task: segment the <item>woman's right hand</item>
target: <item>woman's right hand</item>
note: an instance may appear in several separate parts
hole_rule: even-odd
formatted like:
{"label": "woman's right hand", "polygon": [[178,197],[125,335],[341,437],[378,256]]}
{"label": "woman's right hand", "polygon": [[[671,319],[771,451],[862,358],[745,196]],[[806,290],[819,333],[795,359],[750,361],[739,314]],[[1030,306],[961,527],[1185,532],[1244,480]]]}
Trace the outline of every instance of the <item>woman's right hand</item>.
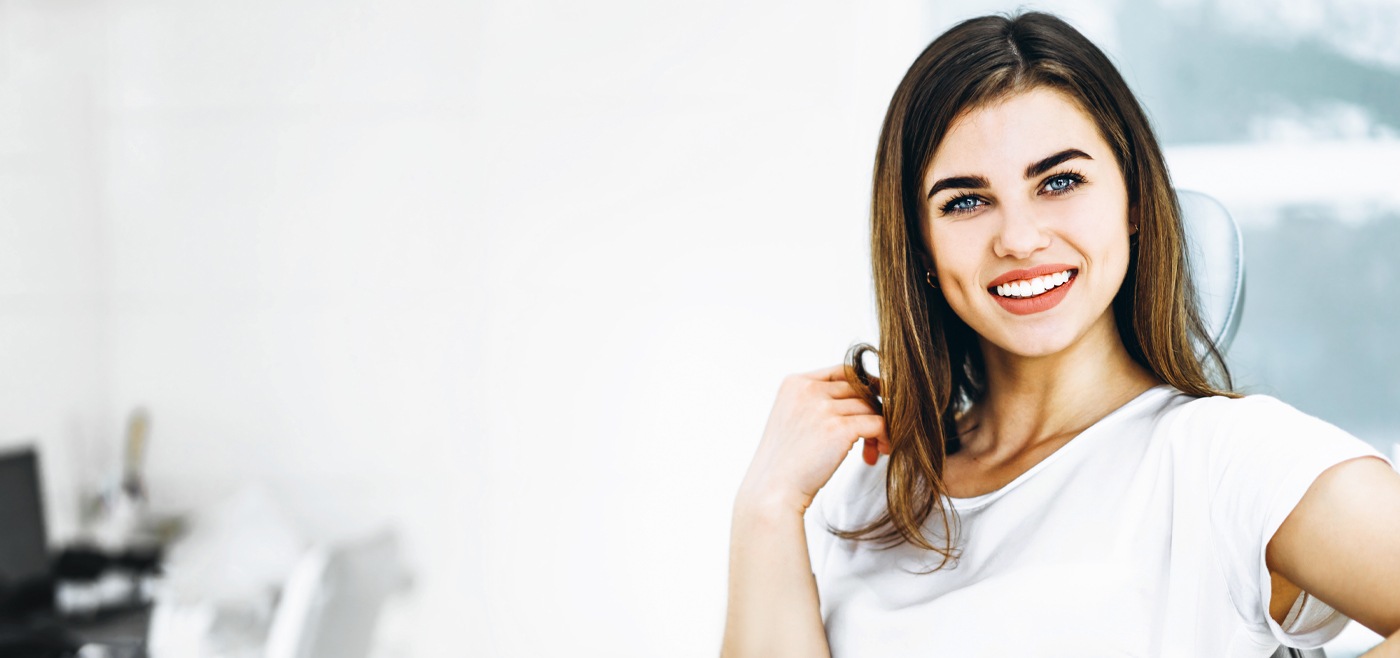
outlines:
{"label": "woman's right hand", "polygon": [[867,464],[876,464],[877,454],[890,454],[890,447],[883,416],[858,396],[856,390],[846,381],[843,364],[837,366],[784,378],[753,460],[741,486],[737,503],[785,506],[804,513],[819,489],[828,482],[857,440],[866,439],[864,458]]}

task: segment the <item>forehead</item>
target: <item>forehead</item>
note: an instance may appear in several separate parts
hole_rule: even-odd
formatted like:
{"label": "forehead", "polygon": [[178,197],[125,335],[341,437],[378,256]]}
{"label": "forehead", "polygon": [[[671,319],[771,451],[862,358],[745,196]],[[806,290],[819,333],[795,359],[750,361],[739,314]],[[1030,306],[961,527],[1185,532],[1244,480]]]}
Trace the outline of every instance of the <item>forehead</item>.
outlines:
{"label": "forehead", "polygon": [[1037,87],[967,111],[954,121],[935,152],[924,178],[927,183],[944,177],[960,175],[982,175],[994,179],[1013,173],[1019,181],[1027,164],[1071,146],[1086,152],[1097,162],[1112,162],[1110,151],[1093,120],[1071,97],[1054,89]]}

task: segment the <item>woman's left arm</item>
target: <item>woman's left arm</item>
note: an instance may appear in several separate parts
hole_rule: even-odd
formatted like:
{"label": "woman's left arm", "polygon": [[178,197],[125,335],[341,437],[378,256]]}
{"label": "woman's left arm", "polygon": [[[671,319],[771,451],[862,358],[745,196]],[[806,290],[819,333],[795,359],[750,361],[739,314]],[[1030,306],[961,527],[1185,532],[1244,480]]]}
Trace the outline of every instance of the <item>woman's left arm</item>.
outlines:
{"label": "woman's left arm", "polygon": [[1389,638],[1362,658],[1400,658],[1400,474],[1379,458],[1365,457],[1345,461],[1328,468],[1317,478],[1268,543],[1265,553],[1268,570],[1280,575],[1358,623]]}

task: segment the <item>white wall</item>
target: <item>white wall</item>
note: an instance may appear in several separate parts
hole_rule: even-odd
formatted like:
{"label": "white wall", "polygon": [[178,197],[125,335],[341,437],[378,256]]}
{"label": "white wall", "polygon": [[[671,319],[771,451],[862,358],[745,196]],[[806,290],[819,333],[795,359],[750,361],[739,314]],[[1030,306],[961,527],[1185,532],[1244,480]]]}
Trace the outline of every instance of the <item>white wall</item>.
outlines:
{"label": "white wall", "polygon": [[101,119],[101,75],[90,66],[100,55],[103,24],[91,7],[76,3],[14,2],[0,2],[0,451],[36,444],[40,450],[50,534],[58,542],[72,536],[78,519],[78,482],[97,474],[106,452],[101,448],[119,428],[98,424],[103,388],[99,283],[102,254],[99,246]]}
{"label": "white wall", "polygon": [[889,92],[930,35],[912,2],[862,9],[840,3],[728,3],[691,7],[625,3],[182,2],[107,2],[106,109],[102,236],[107,297],[103,349],[109,364],[104,421],[113,426],[137,403],[153,411],[151,478],[157,504],[174,510],[201,506],[255,478],[269,484],[317,536],[342,536],[394,521],[406,532],[418,573],[415,656],[714,655],[723,619],[730,505],[783,374],[836,363],[852,341],[874,339],[868,284],[866,205],[874,142]]}
{"label": "white wall", "polygon": [[110,2],[105,66],[109,77],[104,237],[108,257],[106,350],[110,359],[108,423],[118,422],[132,405],[147,405],[155,418],[149,463],[155,504],[166,509],[198,509],[254,480],[268,485],[313,539],[358,535],[388,524],[403,531],[416,575],[424,656],[449,637],[477,637],[489,633],[480,612],[481,524],[482,371],[485,230],[474,211],[472,182],[483,168],[476,155],[470,69],[478,60],[471,33],[485,7],[444,2],[407,8],[397,2]]}
{"label": "white wall", "polygon": [[510,541],[486,543],[487,587],[500,656],[569,655],[564,647],[593,646],[599,655],[715,655],[723,617],[730,505],[783,374],[835,364],[852,340],[873,338],[868,282],[867,189],[876,137],[887,97],[928,36],[914,7],[857,8],[836,3],[737,3],[682,10],[641,3],[627,7],[505,11],[496,14],[483,47],[491,64],[482,74],[483,122],[498,129],[484,152],[496,172],[479,205],[491,234],[488,347],[483,367],[498,383],[486,396],[488,481],[500,501],[485,508],[488,533],[515,527]]}

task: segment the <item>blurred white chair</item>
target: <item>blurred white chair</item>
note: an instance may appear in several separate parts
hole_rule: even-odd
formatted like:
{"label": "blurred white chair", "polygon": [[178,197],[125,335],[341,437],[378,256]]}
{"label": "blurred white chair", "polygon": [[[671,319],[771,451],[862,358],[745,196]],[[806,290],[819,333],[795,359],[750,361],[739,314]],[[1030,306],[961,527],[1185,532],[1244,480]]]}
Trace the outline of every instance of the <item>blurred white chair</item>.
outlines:
{"label": "blurred white chair", "polygon": [[282,591],[268,634],[264,658],[365,658],[369,653],[380,612],[388,598],[407,587],[411,582],[401,563],[396,534],[386,530],[366,540],[338,547],[317,546],[308,550],[298,562]]}

